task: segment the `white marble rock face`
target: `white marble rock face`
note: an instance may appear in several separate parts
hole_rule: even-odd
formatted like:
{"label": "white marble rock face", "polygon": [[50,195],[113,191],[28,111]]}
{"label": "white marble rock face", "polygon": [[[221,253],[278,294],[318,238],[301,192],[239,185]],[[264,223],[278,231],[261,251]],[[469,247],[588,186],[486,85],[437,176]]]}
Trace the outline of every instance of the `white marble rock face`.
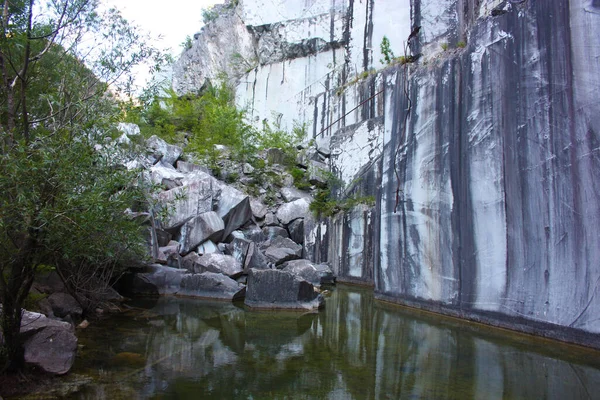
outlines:
{"label": "white marble rock face", "polygon": [[[600,79],[600,5],[597,0],[525,2],[493,0],[480,1],[428,0],[410,1],[291,1],[241,0],[235,23],[205,28],[193,48],[182,56],[175,74],[178,91],[195,91],[219,65],[216,31],[229,38],[231,51],[254,56],[256,61],[235,79],[237,104],[250,107],[249,116],[259,125],[264,118],[289,130],[295,121],[307,124],[309,138],[330,137],[329,166],[346,187],[375,197],[376,206],[369,212],[352,212],[328,221],[305,220],[305,252],[315,261],[335,261],[331,269],[350,278],[371,281],[377,294],[442,305],[468,314],[508,317],[556,325],[594,334],[600,333],[600,247],[597,242],[597,229],[600,219],[600,160],[597,156],[600,140]],[[389,39],[395,56],[402,56],[409,34],[417,24],[421,28],[413,46],[418,62],[384,68],[379,44],[385,34]]]}

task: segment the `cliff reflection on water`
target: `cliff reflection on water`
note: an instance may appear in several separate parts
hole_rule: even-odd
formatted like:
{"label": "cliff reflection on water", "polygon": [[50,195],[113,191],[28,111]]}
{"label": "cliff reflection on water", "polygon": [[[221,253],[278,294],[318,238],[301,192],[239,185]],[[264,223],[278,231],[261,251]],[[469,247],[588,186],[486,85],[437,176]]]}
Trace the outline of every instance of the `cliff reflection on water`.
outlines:
{"label": "cliff reflection on water", "polygon": [[374,301],[370,290],[338,287],[327,300],[326,310],[313,314],[248,311],[230,304],[175,298],[162,298],[153,302],[135,304],[145,310],[113,317],[91,326],[81,335],[80,342],[85,345],[73,373],[93,375],[95,382],[74,397],[83,399],[148,398],[251,398],[255,399],[288,398],[315,398],[366,399],[370,398],[501,399],[586,399],[600,393],[600,355],[595,352],[514,335],[411,311]]}

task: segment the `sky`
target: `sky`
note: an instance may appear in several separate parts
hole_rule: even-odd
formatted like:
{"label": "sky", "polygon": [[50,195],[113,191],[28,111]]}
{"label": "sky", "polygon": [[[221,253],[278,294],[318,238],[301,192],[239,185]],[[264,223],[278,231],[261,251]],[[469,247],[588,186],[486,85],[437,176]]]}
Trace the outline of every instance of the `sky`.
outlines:
{"label": "sky", "polygon": [[[162,40],[155,45],[160,48],[171,48],[172,55],[176,57],[182,52],[181,44],[185,41],[186,36],[192,37],[203,26],[201,10],[224,1],[222,0],[105,0],[100,0],[105,6],[118,8],[126,19],[145,30],[155,37],[162,36]],[[148,78],[146,71],[136,71],[139,76],[135,81],[140,83]]]}

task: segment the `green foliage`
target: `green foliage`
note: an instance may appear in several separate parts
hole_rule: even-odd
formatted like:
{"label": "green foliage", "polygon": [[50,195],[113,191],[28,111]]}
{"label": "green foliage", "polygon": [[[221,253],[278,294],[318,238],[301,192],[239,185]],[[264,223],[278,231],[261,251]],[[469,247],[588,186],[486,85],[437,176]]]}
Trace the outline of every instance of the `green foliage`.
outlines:
{"label": "green foliage", "polygon": [[466,42],[462,41],[460,41],[457,43],[457,47],[460,48],[465,48],[466,46]]}
{"label": "green foliage", "polygon": [[410,56],[401,56],[396,59],[396,63],[397,62],[401,65],[403,65],[414,62],[414,57],[409,55]]}
{"label": "green foliage", "polygon": [[344,187],[344,182],[333,173],[329,171],[324,173],[327,183],[327,187],[318,189],[313,201],[310,205],[309,208],[316,217],[330,217],[340,212],[347,212],[358,205],[363,204],[367,205],[371,207],[375,205],[375,198],[372,196],[360,196],[356,194],[350,195],[343,198],[339,198],[333,194]]}
{"label": "green foliage", "polygon": [[441,42],[441,47],[443,51],[447,51],[449,47],[448,43],[447,42],[443,42],[442,44]]}
{"label": "green foliage", "polygon": [[383,57],[384,58],[379,61],[383,64],[390,65],[395,58],[396,58],[391,48],[390,42],[386,35],[384,36],[380,45],[380,50]]}
{"label": "green foliage", "polygon": [[201,14],[202,12],[202,19],[204,24],[208,24],[211,22],[215,21],[219,16],[219,8],[213,6],[205,9],[202,9]]}
{"label": "green foliage", "polygon": [[262,150],[272,148],[276,148],[282,150],[285,155],[285,165],[291,167],[295,164],[297,153],[296,146],[303,140],[306,135],[306,125],[295,124],[291,132],[283,131],[278,123],[272,127],[268,122],[264,121],[262,131],[257,133],[255,136],[255,143],[258,150]]}
{"label": "green foliage", "polygon": [[216,161],[217,155],[215,145],[219,144],[229,147],[236,158],[241,159],[246,156],[250,151],[251,140],[255,133],[251,126],[245,122],[245,111],[236,109],[232,91],[223,83],[215,87],[210,87],[199,96],[187,95],[179,98],[172,89],[165,89],[166,96],[156,96],[138,111],[139,115],[138,123],[144,136],[156,135],[170,142],[183,142],[183,133],[189,134],[188,140],[187,151],[194,152],[203,157],[208,161]]}
{"label": "green foliage", "polygon": [[181,43],[181,47],[182,47],[184,51],[192,48],[193,44],[192,38],[188,35],[187,35],[184,41],[184,42]]}
{"label": "green foliage", "polygon": [[115,9],[99,12],[96,0],[53,0],[42,5],[32,0],[4,2],[0,8],[0,166],[0,300],[3,304],[0,324],[4,337],[8,369],[17,369],[22,365],[23,355],[18,335],[22,309],[37,270],[44,264],[51,264],[62,277],[67,288],[87,309],[95,291],[105,285],[121,266],[142,256],[144,249],[140,226],[124,214],[127,208],[145,200],[136,183],[137,172],[116,168],[115,151],[103,153],[95,149],[96,144],[103,143],[121,112],[108,88],[126,92],[132,88],[127,73],[131,67],[147,59],[162,58]]}

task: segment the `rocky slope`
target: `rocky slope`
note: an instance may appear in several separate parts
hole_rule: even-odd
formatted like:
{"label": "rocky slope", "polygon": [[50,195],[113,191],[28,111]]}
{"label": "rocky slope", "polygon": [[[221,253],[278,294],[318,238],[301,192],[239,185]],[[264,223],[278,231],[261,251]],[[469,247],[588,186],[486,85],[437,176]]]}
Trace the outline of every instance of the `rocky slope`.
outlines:
{"label": "rocky slope", "polygon": [[[249,105],[256,120],[275,119],[288,128],[296,119],[310,124],[313,138],[330,142],[330,167],[346,184],[339,196],[354,192],[376,195],[376,207],[360,207],[326,221],[305,222],[313,261],[329,261],[339,277],[373,284],[380,298],[497,325],[598,347],[600,331],[600,252],[596,231],[600,217],[599,160],[597,156],[600,126],[600,85],[597,75],[600,65],[600,6],[597,1],[437,0],[372,1],[332,0],[325,2],[242,0],[233,10],[237,23],[224,26],[209,24],[179,61],[180,66],[202,65],[210,56],[211,35],[243,35],[251,45],[229,51],[251,61],[246,72],[236,73],[238,104]],[[175,88],[181,93],[197,90],[207,76],[189,69],[176,72]],[[382,65],[379,44],[386,35],[396,56],[409,57],[390,66]]]}
{"label": "rocky slope", "polygon": [[[133,213],[131,217],[140,218],[148,225],[149,251],[154,262],[142,272],[134,274],[122,287],[132,294],[153,295],[175,295],[233,301],[246,299],[247,306],[258,308],[284,308],[315,309],[321,307],[324,302],[317,289],[324,283],[333,283],[334,277],[327,265],[319,265],[302,258],[304,251],[304,221],[310,213],[311,194],[297,189],[293,186],[293,179],[278,162],[284,157],[278,149],[266,150],[260,169],[249,164],[239,165],[229,159],[227,149],[223,148],[218,164],[219,173],[229,184],[214,177],[205,166],[186,161],[182,149],[154,136],[146,141],[141,153],[134,152],[132,159],[120,161],[130,168],[141,168],[146,187],[155,187],[151,210]],[[123,143],[140,142],[135,126],[120,124],[124,135],[117,141]],[[256,193],[256,198],[247,194],[251,189]],[[278,177],[274,181],[267,177]]]}

